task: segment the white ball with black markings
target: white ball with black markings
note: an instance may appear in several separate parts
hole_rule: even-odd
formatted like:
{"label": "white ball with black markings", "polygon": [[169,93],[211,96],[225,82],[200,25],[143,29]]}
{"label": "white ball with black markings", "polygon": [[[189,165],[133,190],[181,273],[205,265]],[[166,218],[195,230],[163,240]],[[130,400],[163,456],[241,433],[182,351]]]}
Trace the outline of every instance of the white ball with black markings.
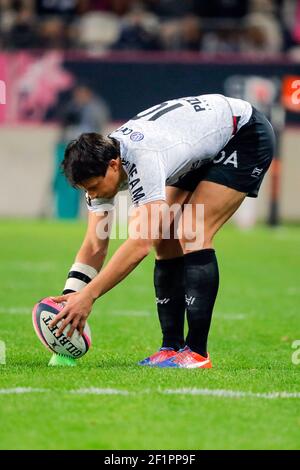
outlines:
{"label": "white ball with black markings", "polygon": [[91,344],[91,332],[87,323],[86,323],[82,337],[76,329],[71,338],[67,338],[67,334],[72,325],[68,324],[62,334],[58,336],[57,333],[62,321],[58,322],[59,323],[50,329],[49,325],[56,315],[60,313],[64,306],[61,302],[60,304],[54,302],[51,298],[44,298],[34,306],[32,314],[33,325],[36,333],[41,342],[50,350],[55,353],[78,359],[88,352]]}

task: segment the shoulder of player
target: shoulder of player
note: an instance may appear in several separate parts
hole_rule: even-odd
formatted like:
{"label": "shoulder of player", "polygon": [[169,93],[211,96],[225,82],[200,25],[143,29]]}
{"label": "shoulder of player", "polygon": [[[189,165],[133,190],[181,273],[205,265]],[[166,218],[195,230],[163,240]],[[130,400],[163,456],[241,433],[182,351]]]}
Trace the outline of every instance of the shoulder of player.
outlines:
{"label": "shoulder of player", "polygon": [[149,135],[141,130],[135,130],[131,128],[126,127],[122,127],[111,133],[107,136],[117,139],[121,145],[121,153],[136,153],[137,155],[146,152],[157,152],[157,141],[161,142],[161,137],[153,137],[153,135]]}

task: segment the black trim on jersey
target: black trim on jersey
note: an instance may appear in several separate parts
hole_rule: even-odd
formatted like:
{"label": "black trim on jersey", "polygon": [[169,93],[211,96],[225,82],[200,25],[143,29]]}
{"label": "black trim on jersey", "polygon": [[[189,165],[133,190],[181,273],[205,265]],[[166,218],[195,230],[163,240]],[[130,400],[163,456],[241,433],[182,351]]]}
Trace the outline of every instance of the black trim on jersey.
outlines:
{"label": "black trim on jersey", "polygon": [[75,278],[80,280],[86,283],[87,284],[92,281],[90,277],[86,275],[81,272],[77,271],[70,271],[68,275],[68,279],[71,278]]}
{"label": "black trim on jersey", "polygon": [[160,111],[154,114],[149,120],[150,121],[154,121],[156,120],[165,114],[171,111],[183,106],[183,104],[179,103],[174,105],[173,105],[167,108],[163,109]]}
{"label": "black trim on jersey", "polygon": [[71,289],[65,289],[64,291],[63,289],[62,295],[65,295],[76,292],[77,291],[75,291]]}

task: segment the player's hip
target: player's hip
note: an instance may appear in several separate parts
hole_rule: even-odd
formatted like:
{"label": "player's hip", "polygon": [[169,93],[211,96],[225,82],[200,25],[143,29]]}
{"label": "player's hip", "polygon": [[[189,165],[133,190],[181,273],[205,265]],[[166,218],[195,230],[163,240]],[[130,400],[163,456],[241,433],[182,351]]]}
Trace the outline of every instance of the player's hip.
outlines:
{"label": "player's hip", "polygon": [[211,181],[228,186],[241,192],[245,192],[250,196],[256,197],[261,183],[266,172],[269,167],[273,157],[275,149],[275,138],[273,129],[270,123],[262,113],[253,108],[253,112],[249,121],[234,135],[223,149],[215,156],[213,160],[194,171],[187,173],[172,185],[179,188],[193,192],[200,181],[205,180]]}

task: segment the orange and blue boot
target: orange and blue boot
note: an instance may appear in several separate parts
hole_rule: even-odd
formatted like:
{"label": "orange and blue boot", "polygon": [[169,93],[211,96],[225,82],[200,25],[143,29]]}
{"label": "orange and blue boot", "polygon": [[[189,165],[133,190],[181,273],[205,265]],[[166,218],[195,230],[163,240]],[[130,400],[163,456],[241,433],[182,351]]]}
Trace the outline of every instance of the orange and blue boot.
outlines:
{"label": "orange and blue boot", "polygon": [[185,368],[189,369],[196,368],[211,368],[212,365],[209,354],[205,357],[197,353],[192,351],[188,346],[186,346],[180,350],[172,357],[162,362],[155,364],[157,367],[166,368]]}
{"label": "orange and blue boot", "polygon": [[155,366],[162,362],[165,362],[175,356],[177,353],[173,348],[167,347],[162,347],[157,352],[143,360],[139,362],[138,361],[138,365],[145,366]]}

